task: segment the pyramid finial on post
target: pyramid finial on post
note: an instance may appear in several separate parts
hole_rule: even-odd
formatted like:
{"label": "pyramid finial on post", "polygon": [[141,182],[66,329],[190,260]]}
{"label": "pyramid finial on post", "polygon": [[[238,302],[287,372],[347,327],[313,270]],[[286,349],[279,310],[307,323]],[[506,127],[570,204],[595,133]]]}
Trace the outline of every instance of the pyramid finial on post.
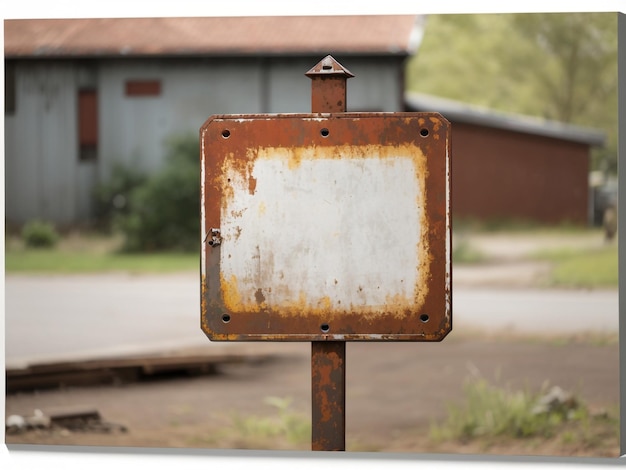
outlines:
{"label": "pyramid finial on post", "polygon": [[328,55],[325,57],[306,73],[305,75],[313,79],[318,75],[333,75],[344,76],[346,79],[354,77],[354,75],[333,58],[331,55]]}
{"label": "pyramid finial on post", "polygon": [[305,75],[312,79],[312,103],[311,112],[318,113],[346,112],[346,80],[355,76],[330,55],[326,55],[321,61],[308,71]]}

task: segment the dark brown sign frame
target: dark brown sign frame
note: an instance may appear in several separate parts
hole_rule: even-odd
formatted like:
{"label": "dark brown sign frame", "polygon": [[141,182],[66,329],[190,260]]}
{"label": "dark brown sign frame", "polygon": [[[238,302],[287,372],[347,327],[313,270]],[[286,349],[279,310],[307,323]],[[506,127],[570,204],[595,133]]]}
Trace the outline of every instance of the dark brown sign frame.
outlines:
{"label": "dark brown sign frame", "polygon": [[[450,123],[437,113],[313,113],[309,114],[221,115],[212,117],[201,127],[202,189],[201,326],[212,341],[441,341],[452,328],[450,193]],[[233,256],[251,256],[249,252],[234,250],[235,237],[232,230],[224,231],[223,223],[250,209],[260,182],[254,172],[256,161],[269,155],[276,159],[287,159],[282,168],[296,168],[303,158],[308,161],[335,159],[339,161],[358,161],[359,156],[368,161],[391,157],[411,162],[421,195],[414,203],[420,212],[418,257],[407,256],[408,264],[420,260],[415,268],[419,273],[408,295],[389,298],[384,304],[339,306],[337,297],[321,291],[317,301],[303,301],[298,286],[272,304],[272,288],[275,293],[278,287],[264,282],[251,295],[241,295],[241,281],[222,272]],[[232,204],[243,181],[251,199]],[[394,233],[383,232],[385,236],[377,241],[383,246],[394,247]],[[298,234],[298,224],[284,225],[267,229]],[[261,245],[258,263],[271,262],[271,253],[263,254]],[[350,272],[357,276],[359,267],[357,262]],[[247,286],[252,287],[255,281],[249,279]],[[364,286],[373,291],[377,286]],[[319,298],[331,300],[320,303]],[[391,188],[395,181],[388,181]],[[385,199],[384,191],[379,197]]]}

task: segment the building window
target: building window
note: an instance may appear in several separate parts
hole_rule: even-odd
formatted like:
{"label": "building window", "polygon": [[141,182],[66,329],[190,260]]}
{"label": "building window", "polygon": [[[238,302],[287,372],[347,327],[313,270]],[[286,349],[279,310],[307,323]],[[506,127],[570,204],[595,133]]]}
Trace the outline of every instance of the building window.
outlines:
{"label": "building window", "polygon": [[7,60],[5,63],[5,115],[14,115],[16,110],[16,80],[15,63]]}
{"label": "building window", "polygon": [[98,111],[97,90],[93,88],[85,88],[79,89],[78,96],[78,114],[79,156],[79,160],[84,161],[91,161],[97,159],[98,133]]}
{"label": "building window", "polygon": [[149,97],[160,96],[161,92],[161,82],[158,80],[130,80],[125,83],[125,92],[126,96],[133,97]]}

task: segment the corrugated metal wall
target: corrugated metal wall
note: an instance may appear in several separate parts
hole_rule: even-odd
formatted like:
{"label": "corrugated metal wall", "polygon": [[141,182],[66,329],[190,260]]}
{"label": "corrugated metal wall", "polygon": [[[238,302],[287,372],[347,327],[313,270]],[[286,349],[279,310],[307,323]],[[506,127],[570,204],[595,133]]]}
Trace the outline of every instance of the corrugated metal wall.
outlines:
{"label": "corrugated metal wall", "polygon": [[[88,221],[92,211],[91,192],[98,181],[106,181],[113,162],[125,162],[148,172],[155,171],[162,165],[165,153],[164,141],[175,134],[197,134],[201,125],[211,114],[310,112],[310,81],[304,74],[319,58],[276,58],[182,60],[174,59],[89,61],[29,61],[15,62],[15,113],[5,115],[6,222],[18,224],[39,217],[62,225]],[[348,110],[371,111],[401,111],[402,82],[398,79],[402,64],[397,58],[355,58],[343,59],[346,67],[357,76],[349,81]],[[95,158],[80,159],[79,121],[79,91],[87,86],[97,89],[98,126]],[[150,81],[160,83],[158,93],[127,93],[127,81]]]}
{"label": "corrugated metal wall", "polygon": [[588,145],[558,139],[467,124],[452,122],[452,211],[454,216],[496,221],[523,220],[547,223],[568,222],[585,225],[588,221],[588,195],[589,149]]}
{"label": "corrugated metal wall", "polygon": [[14,116],[5,116],[6,128],[5,172],[6,182],[6,220],[24,221],[35,218],[50,220],[63,224],[74,221],[78,213],[80,195],[78,189],[80,185],[78,180],[76,120],[76,80],[74,67],[70,64],[54,63],[19,65],[15,68],[16,76],[15,90],[16,110]]}

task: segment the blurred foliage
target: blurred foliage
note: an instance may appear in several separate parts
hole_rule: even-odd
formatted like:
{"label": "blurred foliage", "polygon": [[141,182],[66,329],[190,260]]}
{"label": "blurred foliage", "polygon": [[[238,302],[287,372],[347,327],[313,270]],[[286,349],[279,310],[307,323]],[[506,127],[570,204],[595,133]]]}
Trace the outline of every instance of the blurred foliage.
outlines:
{"label": "blurred foliage", "polygon": [[200,187],[199,144],[196,136],[175,136],[167,142],[166,162],[161,171],[152,175],[142,184],[133,188],[128,195],[127,206],[116,214],[114,226],[123,233],[125,238],[123,250],[134,252],[147,252],[164,250],[195,251],[199,249],[200,226]]}
{"label": "blurred foliage", "polygon": [[418,53],[409,62],[407,68],[407,90],[430,94],[506,112],[525,114],[603,130],[607,135],[607,146],[602,149],[594,149],[592,156],[592,168],[613,173],[617,172],[617,13],[533,13],[529,14],[490,14],[434,15],[428,17],[424,37]]}
{"label": "blurred foliage", "polygon": [[117,163],[113,165],[109,178],[103,183],[97,186],[94,191],[94,210],[97,228],[104,232],[110,232],[114,225],[116,217],[129,213],[129,206],[128,202],[132,191],[146,182],[147,178],[146,174],[134,167]]}
{"label": "blurred foliage", "polygon": [[55,246],[59,239],[59,235],[53,224],[38,220],[32,220],[24,225],[21,232],[22,240],[27,247],[36,248],[51,248]]}

